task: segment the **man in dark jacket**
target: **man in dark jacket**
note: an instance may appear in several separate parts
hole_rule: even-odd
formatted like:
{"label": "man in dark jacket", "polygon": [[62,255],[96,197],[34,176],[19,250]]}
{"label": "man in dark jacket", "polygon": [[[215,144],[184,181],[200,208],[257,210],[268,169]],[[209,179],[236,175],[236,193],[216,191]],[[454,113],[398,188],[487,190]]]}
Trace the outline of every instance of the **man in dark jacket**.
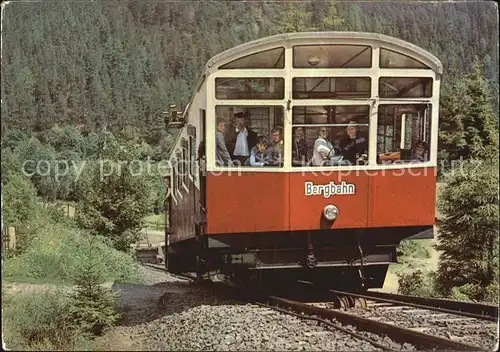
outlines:
{"label": "man in dark jacket", "polygon": [[346,135],[340,143],[341,152],[345,159],[354,164],[359,163],[363,164],[365,162],[367,151],[367,142],[365,138],[357,135],[357,128],[353,125],[351,125],[346,128]]}

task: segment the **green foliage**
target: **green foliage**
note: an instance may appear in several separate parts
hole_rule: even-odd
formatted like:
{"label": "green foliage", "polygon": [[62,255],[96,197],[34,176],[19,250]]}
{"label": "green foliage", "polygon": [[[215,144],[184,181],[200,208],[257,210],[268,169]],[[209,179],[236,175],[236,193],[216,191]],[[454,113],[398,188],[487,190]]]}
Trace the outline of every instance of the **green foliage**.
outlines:
{"label": "green foliage", "polygon": [[74,323],[78,325],[82,331],[90,336],[96,335],[100,335],[120,320],[121,316],[117,309],[116,303],[119,294],[101,286],[105,282],[106,278],[103,274],[106,270],[106,259],[101,256],[101,253],[95,253],[94,248],[98,239],[89,237],[87,243],[79,246],[78,256],[81,265],[74,274],[72,281],[76,286],[76,290],[71,296],[71,303],[70,314]]}
{"label": "green foliage", "polygon": [[440,132],[439,137],[440,157],[446,164],[446,170],[451,166],[451,161],[460,158],[465,159],[481,157],[490,149],[494,154],[498,152],[498,129],[495,122],[497,120],[493,112],[493,106],[490,99],[491,93],[482,72],[482,64],[476,61],[474,65],[472,73],[463,78],[457,79],[443,91],[440,109]]}
{"label": "green foliage", "polygon": [[430,258],[430,254],[429,251],[422,242],[421,240],[403,240],[397,248],[397,256],[401,259],[401,263],[407,265],[411,267],[417,263],[418,266],[418,260]]}
{"label": "green foliage", "polygon": [[107,129],[116,133],[129,126],[129,135],[147,138],[149,143],[156,144],[163,128],[162,112],[170,102],[183,106],[188,102],[202,68],[209,58],[229,48],[248,41],[279,33],[312,30],[344,30],[373,32],[395,36],[429,50],[443,61],[445,70],[443,85],[448,85],[452,74],[460,77],[473,71],[474,54],[484,63],[484,72],[494,95],[498,91],[497,12],[493,3],[336,2],[319,0],[298,2],[168,2],[152,0],[145,2],[86,2],[53,4],[45,2],[9,5],[4,11],[3,42],[5,64],[2,68],[2,133],[16,127],[29,132],[50,129],[55,123],[83,125],[87,132]]}
{"label": "green foliage", "polygon": [[71,283],[74,274],[84,267],[88,261],[82,254],[92,250],[96,258],[102,258],[100,264],[100,274],[103,280],[108,281],[118,280],[126,282],[136,282],[140,281],[137,264],[131,256],[111,248],[109,243],[103,238],[96,238],[91,242],[89,237],[94,237],[85,233],[81,230],[69,227],[65,224],[55,224],[51,222],[38,221],[30,234],[30,243],[23,253],[5,261],[4,266],[3,278],[9,280],[22,278],[26,281],[38,281],[42,280],[63,283]]}
{"label": "green foliage", "polygon": [[3,327],[6,331],[5,337],[7,346],[12,349],[13,347],[17,350],[26,348],[38,350],[64,349],[74,347],[70,345],[78,336],[77,331],[77,327],[68,314],[70,307],[70,300],[63,292],[44,289],[40,289],[33,292],[22,292],[10,297],[6,296],[2,303],[3,309],[2,308]]}
{"label": "green foliage", "polygon": [[454,287],[451,289],[450,298],[455,300],[466,301],[478,301],[492,303],[498,305],[499,301],[499,289],[498,282],[491,282],[488,286],[484,287],[479,284],[473,284],[471,283],[459,286]]}
{"label": "green foliage", "polygon": [[[498,158],[461,163],[459,167],[445,176],[446,185],[442,191],[437,205],[444,218],[443,223],[440,228],[439,242],[435,248],[441,252],[438,273],[438,278],[440,289],[443,294],[449,294],[453,287],[458,287],[469,284],[485,288],[491,284],[498,282],[498,219],[499,215],[498,180]],[[482,292],[476,299],[482,299]]]}
{"label": "green foliage", "polygon": [[153,190],[148,173],[147,165],[139,161],[140,152],[137,146],[129,143],[120,145],[111,134],[105,134],[99,142],[100,148],[99,155],[100,159],[88,162],[78,184],[78,197],[80,201],[76,210],[76,219],[80,226],[90,230],[94,233],[109,237],[116,248],[126,252],[130,249],[130,245],[139,239],[139,232],[143,225],[143,219],[151,210]]}
{"label": "green foliage", "polygon": [[435,297],[437,294],[435,286],[435,272],[429,272],[425,273],[420,270],[414,270],[416,271],[398,273],[398,291],[400,294],[417,296],[424,297]]}
{"label": "green foliage", "polygon": [[2,191],[3,201],[3,214],[6,227],[7,226],[20,226],[35,217],[41,208],[36,199],[36,190],[32,183],[25,177],[21,175],[15,175],[7,183],[3,185]]}
{"label": "green foliage", "polygon": [[278,27],[278,31],[285,33],[302,32],[307,31],[311,29],[311,19],[312,13],[306,9],[308,5],[305,3],[289,3],[285,11],[284,15],[279,16]]}

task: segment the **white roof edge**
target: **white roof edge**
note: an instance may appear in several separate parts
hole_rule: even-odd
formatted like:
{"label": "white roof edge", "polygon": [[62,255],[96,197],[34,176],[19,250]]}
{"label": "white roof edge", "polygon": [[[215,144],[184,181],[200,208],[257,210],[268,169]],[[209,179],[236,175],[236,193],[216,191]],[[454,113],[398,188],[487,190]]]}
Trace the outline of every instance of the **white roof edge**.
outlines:
{"label": "white roof edge", "polygon": [[266,37],[245,43],[234,47],[216,55],[209,59],[205,67],[208,70],[215,65],[230,58],[237,59],[239,53],[247,55],[252,48],[263,46],[282,45],[289,41],[294,41],[296,45],[302,41],[305,43],[312,39],[342,40],[355,39],[358,41],[377,41],[383,44],[388,44],[388,47],[399,49],[404,53],[410,56],[417,55],[419,60],[439,74],[443,74],[443,66],[440,60],[435,56],[426,50],[411,43],[400,39],[382,34],[367,32],[344,32],[336,31],[334,32],[304,32],[280,34]]}

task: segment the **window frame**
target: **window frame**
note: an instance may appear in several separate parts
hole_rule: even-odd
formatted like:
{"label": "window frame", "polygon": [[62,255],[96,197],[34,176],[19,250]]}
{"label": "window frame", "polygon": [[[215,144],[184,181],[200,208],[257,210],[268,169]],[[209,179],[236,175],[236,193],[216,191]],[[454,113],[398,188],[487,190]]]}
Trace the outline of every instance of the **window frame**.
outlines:
{"label": "window frame", "polygon": [[[438,156],[432,155],[436,153],[433,149],[432,136],[433,138],[433,121],[435,118],[433,115],[434,105],[431,101],[410,103],[411,102],[400,100],[402,101],[393,101],[389,103],[384,102],[378,105],[377,114],[376,139],[375,147],[376,157],[377,158],[376,165],[379,166],[387,166],[396,165],[394,166],[411,165],[417,167],[422,167],[432,162],[432,158]],[[423,161],[413,162],[408,160],[400,159],[395,163],[385,163],[378,159],[381,154],[386,154],[397,153],[397,151],[385,152],[380,152],[378,146],[379,142],[378,138],[379,136],[378,129],[380,125],[379,115],[382,113],[380,107],[386,107],[407,106],[410,105],[417,105],[422,106],[421,111],[425,114],[428,110],[428,121],[424,120],[427,126],[425,126],[427,136],[423,135],[426,140],[423,141],[427,144],[427,160]],[[400,124],[399,129],[395,130],[399,132],[399,142],[397,137],[397,133],[393,132],[393,144],[401,144],[401,139],[406,137],[401,137],[401,131],[406,131],[406,123],[404,128]],[[408,149],[402,148],[397,148],[401,153],[401,150],[405,150],[411,153],[412,148]],[[397,117],[394,115],[394,121],[397,121]],[[387,139],[387,133],[385,133],[385,139]]]}
{"label": "window frame", "polygon": [[[291,134],[290,138],[293,140],[294,128],[303,127],[305,134],[307,126],[315,128],[326,127],[330,127],[330,138],[331,136],[331,130],[334,128],[344,128],[348,126],[363,127],[367,127],[367,134],[366,138],[367,144],[367,155],[366,164],[362,165],[353,164],[349,165],[340,165],[316,166],[310,165],[312,157],[306,160],[306,165],[294,165],[292,160],[291,166],[293,170],[308,168],[310,167],[316,169],[334,169],[350,167],[360,167],[369,165],[370,149],[370,128],[371,130],[370,116],[372,112],[372,106],[367,102],[364,103],[360,101],[355,104],[341,104],[343,103],[328,105],[329,108],[336,107],[367,107],[367,123],[307,123],[294,123],[294,108],[321,107],[326,107],[323,105],[300,105],[300,102],[294,105],[291,111]],[[333,140],[329,139],[333,146],[336,147]],[[290,143],[290,151],[293,147],[293,143]],[[293,160],[293,151],[291,151],[292,158]],[[348,112],[345,114],[354,114],[349,112]],[[312,146],[314,149],[314,141]]]}
{"label": "window frame", "polygon": [[[284,168],[271,167],[261,168],[243,167],[238,170],[245,172],[293,172],[330,170],[334,171],[364,169],[389,169],[406,168],[405,164],[395,167],[380,165],[376,163],[377,147],[377,118],[379,105],[428,103],[432,104],[431,114],[436,121],[431,121],[430,130],[429,151],[432,158],[425,164],[416,166],[436,166],[437,161],[434,157],[437,135],[436,128],[439,115],[437,110],[440,94],[440,73],[429,67],[428,69],[420,68],[405,69],[397,68],[382,68],[380,61],[380,49],[385,49],[397,52],[390,43],[366,42],[355,42],[347,43],[342,39],[337,45],[346,46],[350,45],[370,47],[370,67],[353,68],[319,68],[311,70],[307,68],[296,68],[293,64],[293,49],[297,44],[291,43],[285,47],[284,58],[284,68],[246,69],[242,68],[226,69],[215,69],[206,79],[207,135],[207,159],[206,167],[208,172],[234,172],[237,168],[216,165],[214,156],[208,148],[209,143],[214,143],[215,132],[210,125],[215,117],[215,105],[240,106],[282,106],[284,110]],[[368,129],[368,164],[361,166],[354,165],[348,166],[329,166],[309,168],[300,166],[296,167],[292,166],[293,128],[306,125],[297,125],[292,123],[292,113],[291,109],[295,106],[312,106],[314,105],[371,105]],[[363,98],[329,99],[304,99],[292,98],[293,78],[320,77],[337,77],[341,75],[345,77],[365,77],[371,79],[370,97]],[[215,81],[217,77],[234,78],[254,77],[258,78],[269,77],[280,77],[285,79],[285,96],[283,100],[221,100],[215,98]],[[432,78],[431,93],[429,97],[415,97],[401,98],[393,97],[383,98],[379,97],[379,77],[409,78]],[[302,45],[323,45],[330,44],[319,40],[314,43],[305,43]],[[420,57],[416,51],[415,54],[405,55],[418,61]],[[278,47],[274,46],[268,50]]]}

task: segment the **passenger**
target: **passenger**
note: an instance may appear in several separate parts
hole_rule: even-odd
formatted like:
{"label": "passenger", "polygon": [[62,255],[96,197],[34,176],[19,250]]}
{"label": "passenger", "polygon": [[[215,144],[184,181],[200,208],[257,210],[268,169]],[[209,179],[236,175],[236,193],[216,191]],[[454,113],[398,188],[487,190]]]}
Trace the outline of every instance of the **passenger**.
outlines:
{"label": "passenger", "polygon": [[411,157],[411,161],[416,161],[423,162],[427,161],[427,155],[428,147],[427,143],[419,140],[416,144],[413,151],[413,156]]}
{"label": "passenger", "polygon": [[217,128],[215,136],[216,142],[216,162],[218,166],[233,166],[231,158],[226,146],[224,136],[227,120],[223,118],[219,118],[217,121]]}
{"label": "passenger", "polygon": [[242,166],[250,155],[250,150],[255,146],[257,137],[256,133],[247,126],[247,122],[245,116],[243,112],[235,114],[236,127],[235,130],[236,134],[236,138],[234,150],[233,154],[234,158],[239,161]]}
{"label": "passenger", "polygon": [[269,162],[269,158],[267,153],[265,153],[267,144],[267,138],[264,136],[258,136],[256,141],[256,145],[251,150],[250,154],[250,158],[247,160],[246,165],[255,166],[266,166]]}
{"label": "passenger", "polygon": [[294,129],[294,135],[292,155],[293,165],[304,165],[307,157],[308,148],[304,137],[305,135],[303,127],[298,127]]}
{"label": "passenger", "polygon": [[283,128],[279,126],[272,129],[271,134],[272,142],[267,149],[265,153],[269,155],[270,163],[276,165],[282,165],[283,161],[283,154],[284,150],[283,139]]}
{"label": "passenger", "polygon": [[324,165],[326,161],[328,161],[330,157],[335,155],[334,147],[331,142],[327,140],[329,133],[327,127],[319,127],[318,137],[314,144],[314,148],[312,161],[312,165],[316,166],[320,166]]}
{"label": "passenger", "polygon": [[357,135],[357,129],[355,125],[351,125],[346,128],[346,136],[341,140],[340,145],[341,152],[346,160],[352,163],[365,163],[367,156],[367,142],[365,138]]}

